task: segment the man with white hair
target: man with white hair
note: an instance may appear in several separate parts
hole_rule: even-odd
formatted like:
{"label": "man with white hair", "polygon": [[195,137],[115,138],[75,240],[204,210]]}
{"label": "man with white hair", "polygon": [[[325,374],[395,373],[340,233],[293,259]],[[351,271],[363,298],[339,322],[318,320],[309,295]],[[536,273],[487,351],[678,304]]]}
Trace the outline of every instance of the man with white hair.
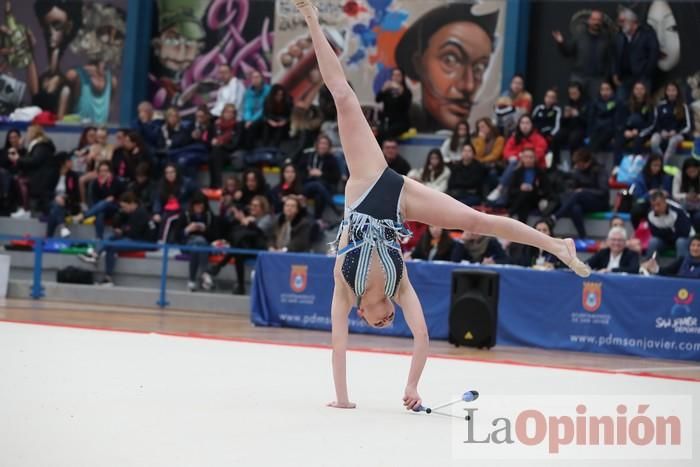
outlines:
{"label": "man with white hair", "polygon": [[615,40],[615,54],[613,62],[613,80],[618,89],[618,98],[626,100],[636,82],[644,83],[647,89],[651,88],[651,80],[657,64],[659,53],[659,44],[656,34],[652,28],[646,24],[640,24],[637,14],[631,9],[625,8],[620,11],[618,18],[620,29]]}
{"label": "man with white hair", "polygon": [[606,272],[636,274],[639,272],[640,260],[639,254],[631,250],[626,247],[627,233],[625,229],[621,227],[614,227],[610,229],[607,238],[607,247],[600,250],[587,261],[590,267],[594,270],[601,273],[608,273]]}

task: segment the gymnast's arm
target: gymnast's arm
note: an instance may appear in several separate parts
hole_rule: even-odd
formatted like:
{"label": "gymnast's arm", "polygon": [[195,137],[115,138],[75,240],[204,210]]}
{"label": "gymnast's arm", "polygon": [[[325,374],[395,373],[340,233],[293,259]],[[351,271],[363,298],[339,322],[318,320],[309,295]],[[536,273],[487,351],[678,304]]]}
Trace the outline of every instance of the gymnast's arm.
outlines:
{"label": "gymnast's arm", "polygon": [[346,354],[348,338],[348,317],[352,304],[350,295],[346,287],[338,280],[344,280],[336,277],[336,284],[334,288],[331,313],[332,331],[332,355],[333,375],[336,393],[336,400],[328,404],[329,407],[340,408],[356,408],[355,404],[349,401],[347,386],[346,371]]}
{"label": "gymnast's arm", "polygon": [[403,400],[407,410],[409,410],[421,405],[421,399],[418,393],[418,384],[424,368],[427,359],[429,344],[429,337],[425,320],[419,300],[405,272],[401,281],[399,291],[396,298],[396,302],[400,305],[403,311],[405,319],[413,335],[414,342],[412,360]]}

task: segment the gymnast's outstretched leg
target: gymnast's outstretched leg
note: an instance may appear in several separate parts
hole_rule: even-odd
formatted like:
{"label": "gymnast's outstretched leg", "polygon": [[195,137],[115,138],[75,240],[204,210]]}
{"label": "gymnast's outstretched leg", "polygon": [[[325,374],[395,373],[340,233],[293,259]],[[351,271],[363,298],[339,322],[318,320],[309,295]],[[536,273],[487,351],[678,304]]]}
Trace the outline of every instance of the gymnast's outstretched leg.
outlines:
{"label": "gymnast's outstretched leg", "polygon": [[430,225],[438,226],[448,229],[455,229],[467,231],[489,236],[494,236],[537,247],[553,254],[582,277],[590,276],[590,268],[577,258],[574,242],[570,239],[563,240],[547,236],[521,222],[507,217],[484,214],[467,206],[445,194],[429,188],[413,180],[405,178],[404,195],[404,209],[407,220],[414,220]]}

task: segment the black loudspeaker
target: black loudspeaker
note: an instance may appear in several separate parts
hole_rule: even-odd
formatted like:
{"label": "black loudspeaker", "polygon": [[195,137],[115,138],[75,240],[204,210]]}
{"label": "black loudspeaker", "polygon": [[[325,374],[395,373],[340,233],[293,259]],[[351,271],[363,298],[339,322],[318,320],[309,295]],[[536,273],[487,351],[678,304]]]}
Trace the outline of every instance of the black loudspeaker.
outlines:
{"label": "black loudspeaker", "polygon": [[449,342],[457,346],[465,346],[481,348],[490,348],[496,345],[497,318],[499,283],[499,273],[490,271],[466,270],[455,270],[452,274],[452,282],[450,312],[449,317]]}

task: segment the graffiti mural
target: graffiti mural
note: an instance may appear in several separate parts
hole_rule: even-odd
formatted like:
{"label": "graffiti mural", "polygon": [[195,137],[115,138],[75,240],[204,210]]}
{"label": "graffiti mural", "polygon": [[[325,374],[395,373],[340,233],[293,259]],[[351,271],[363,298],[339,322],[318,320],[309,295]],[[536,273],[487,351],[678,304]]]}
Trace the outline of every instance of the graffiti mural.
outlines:
{"label": "graffiti mural", "polygon": [[[466,119],[472,122],[491,113],[500,88],[503,51],[502,42],[506,2],[498,0],[480,2],[470,1],[446,4],[437,0],[419,2],[404,0],[348,0],[344,2],[322,0],[317,2],[321,23],[330,42],[343,61],[349,79],[364,104],[374,103],[375,95],[389,78],[393,68],[399,67],[406,73],[414,98],[411,123],[420,131],[432,131],[454,127],[459,120]],[[290,0],[277,0],[273,69],[275,80],[285,84],[296,99],[305,99],[317,93],[322,84],[315,57],[303,20]]]}
{"label": "graffiti mural", "polygon": [[158,0],[153,37],[151,41],[152,53],[151,71],[149,77],[151,88],[151,99],[155,107],[161,109],[171,106],[181,109],[183,114],[192,114],[199,105],[213,103],[218,89],[221,85],[217,78],[217,65],[228,63],[235,77],[244,78],[253,70],[260,71],[267,80],[271,78],[270,59],[272,48],[274,3],[267,1],[245,0]]}
{"label": "graffiti mural", "polygon": [[115,98],[126,31],[126,0],[114,0],[107,2],[72,0],[39,0],[23,2],[6,0],[4,4],[4,20],[0,30],[0,73],[0,115],[7,115],[18,107],[34,105],[55,114],[59,120],[69,116],[76,120],[100,123],[116,120],[118,116],[118,104]]}

